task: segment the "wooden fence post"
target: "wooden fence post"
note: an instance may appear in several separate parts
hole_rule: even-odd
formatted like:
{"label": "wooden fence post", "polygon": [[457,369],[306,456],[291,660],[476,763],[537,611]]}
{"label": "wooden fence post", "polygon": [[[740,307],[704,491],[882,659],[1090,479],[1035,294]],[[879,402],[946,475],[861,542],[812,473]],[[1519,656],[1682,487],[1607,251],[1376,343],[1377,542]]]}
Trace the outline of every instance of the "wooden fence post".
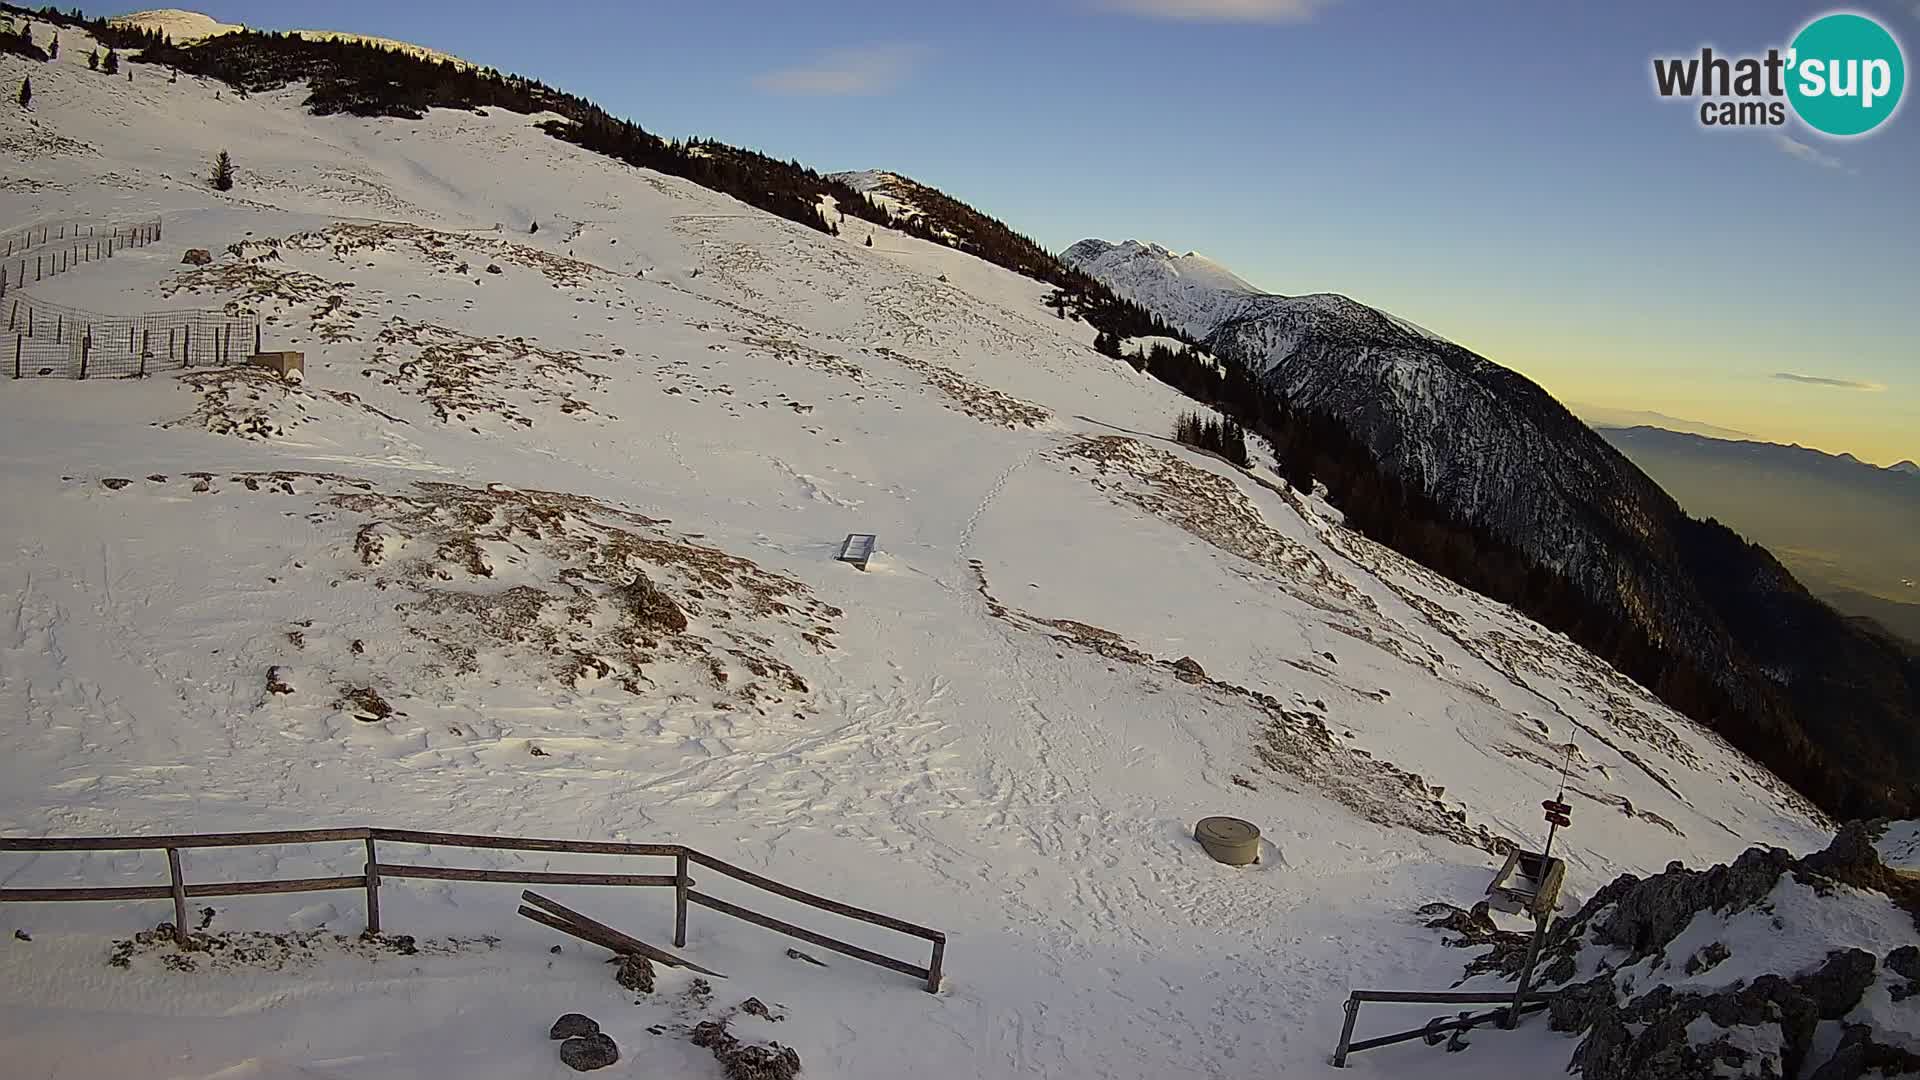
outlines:
{"label": "wooden fence post", "polygon": [[56,344],[63,343],[63,334],[64,320],[63,315],[56,314]]}
{"label": "wooden fence post", "polygon": [[940,987],[946,941],[942,938],[933,943],[932,952],[926,988],[928,993],[937,993]]}
{"label": "wooden fence post", "polygon": [[367,913],[367,933],[377,935],[380,931],[379,895],[380,877],[375,841],[370,834],[365,841],[366,851],[365,875],[366,879]]}
{"label": "wooden fence post", "polygon": [[18,380],[21,376],[21,363],[23,348],[23,336],[16,334],[16,346],[13,370],[13,377]]}
{"label": "wooden fence post", "polygon": [[91,343],[90,327],[81,340],[81,359],[78,377],[82,380],[86,379]]}
{"label": "wooden fence post", "polygon": [[684,850],[676,854],[676,901],[675,948],[682,948],[686,947],[686,938],[688,907],[689,875],[688,856]]}
{"label": "wooden fence post", "polygon": [[168,847],[167,853],[175,912],[175,938],[178,945],[185,947],[188,942],[186,920],[186,905],[185,888],[179,852],[177,848]]}
{"label": "wooden fence post", "polygon": [[232,364],[231,339],[232,324],[230,323],[225,327],[224,340],[224,347],[221,351],[223,362]]}
{"label": "wooden fence post", "polygon": [[254,354],[260,354],[262,345],[262,329],[260,323],[256,323],[255,330],[255,337]]}
{"label": "wooden fence post", "polygon": [[182,327],[182,340],[181,363],[182,368],[191,367],[190,348],[190,326]]}

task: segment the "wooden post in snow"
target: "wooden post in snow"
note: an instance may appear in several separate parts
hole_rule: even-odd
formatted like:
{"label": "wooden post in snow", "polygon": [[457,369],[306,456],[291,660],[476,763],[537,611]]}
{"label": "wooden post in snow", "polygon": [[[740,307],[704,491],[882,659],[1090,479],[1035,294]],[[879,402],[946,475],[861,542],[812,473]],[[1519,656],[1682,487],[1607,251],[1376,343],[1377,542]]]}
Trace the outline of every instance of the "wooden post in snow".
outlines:
{"label": "wooden post in snow", "polygon": [[685,948],[686,938],[688,907],[688,894],[691,882],[689,874],[688,856],[684,850],[676,855],[676,918],[674,943],[676,948]]}
{"label": "wooden post in snow", "polygon": [[185,888],[179,852],[177,848],[168,847],[167,852],[172,892],[175,910],[175,938],[178,945],[185,947],[188,942],[186,922],[186,911]]}
{"label": "wooden post in snow", "polygon": [[365,842],[366,852],[365,870],[367,905],[367,932],[371,934],[379,934],[380,928],[379,895],[380,875],[374,838],[370,834]]}

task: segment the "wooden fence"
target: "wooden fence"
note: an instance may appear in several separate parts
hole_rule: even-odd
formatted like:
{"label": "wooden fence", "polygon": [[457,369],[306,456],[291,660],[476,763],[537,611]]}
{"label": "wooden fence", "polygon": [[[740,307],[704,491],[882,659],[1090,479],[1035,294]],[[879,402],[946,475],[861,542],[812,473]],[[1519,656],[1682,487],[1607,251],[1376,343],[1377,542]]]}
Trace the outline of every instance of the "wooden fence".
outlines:
{"label": "wooden fence", "polygon": [[0,238],[5,247],[4,255],[0,255],[0,298],[4,298],[10,290],[49,278],[94,261],[113,257],[115,253],[129,247],[143,247],[162,239],[162,226],[158,218],[138,223],[100,226],[75,223],[34,227]]}
{"label": "wooden fence", "polygon": [[[370,828],[326,829],[128,837],[0,838],[0,851],[50,853],[165,850],[170,876],[167,884],[116,887],[0,888],[0,902],[56,902],[172,899],[176,939],[183,944],[188,940],[186,901],[191,897],[254,895],[352,889],[365,891],[368,932],[380,932],[379,891],[384,878],[406,878],[457,881],[674,888],[676,897],[675,947],[685,947],[689,905],[701,906],[921,980],[928,992],[937,992],[941,981],[946,941],[945,933],[796,889],[683,845],[560,840]],[[179,852],[188,849],[327,843],[364,843],[365,861],[360,875],[231,882],[189,883],[185,878]],[[924,967],[856,946],[693,889],[690,865],[696,864],[761,890],[830,913],[931,942],[931,959]],[[381,861],[378,842],[428,846],[673,858],[673,874],[591,873],[478,869],[413,865]]]}

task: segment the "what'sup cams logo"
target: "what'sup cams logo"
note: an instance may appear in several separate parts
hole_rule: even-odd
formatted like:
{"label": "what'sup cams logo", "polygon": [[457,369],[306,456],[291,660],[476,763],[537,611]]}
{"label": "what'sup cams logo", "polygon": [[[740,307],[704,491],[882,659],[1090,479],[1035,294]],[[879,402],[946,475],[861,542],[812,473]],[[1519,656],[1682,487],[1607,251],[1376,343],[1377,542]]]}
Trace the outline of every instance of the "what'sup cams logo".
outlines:
{"label": "what'sup cams logo", "polygon": [[1653,58],[1653,87],[1661,98],[1697,99],[1700,124],[1713,127],[1785,126],[1789,109],[1808,127],[1833,137],[1866,135],[1889,120],[1898,108],[1905,85],[1905,60],[1899,42],[1880,23],[1864,15],[1840,11],[1822,16],[1805,25],[1785,48],[1771,48],[1762,56],[1722,56],[1708,46],[1696,56]]}

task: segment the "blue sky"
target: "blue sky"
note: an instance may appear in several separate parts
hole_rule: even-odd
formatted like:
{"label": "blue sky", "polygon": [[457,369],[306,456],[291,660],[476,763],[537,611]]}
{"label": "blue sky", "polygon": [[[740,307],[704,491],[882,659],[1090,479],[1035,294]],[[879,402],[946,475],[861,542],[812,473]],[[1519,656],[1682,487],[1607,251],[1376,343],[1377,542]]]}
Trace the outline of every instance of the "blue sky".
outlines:
{"label": "blue sky", "polygon": [[[1210,255],[1260,286],[1280,292],[1340,291],[1423,324],[1535,378],[1567,402],[1652,410],[1887,463],[1920,455],[1920,339],[1911,321],[1920,286],[1920,109],[1911,104],[1869,137],[1834,141],[1802,127],[1703,130],[1693,105],[1654,97],[1651,57],[1779,47],[1828,5],[1744,0],[1586,4],[1356,0],[986,0],[965,4],[710,0],[704,3],[367,2],[220,1],[199,6],[224,20],[281,28],[314,24],[417,41],[581,93],[661,134],[706,134],[828,170],[886,167],[942,188],[1057,249],[1083,237],[1137,238]],[[1920,0],[1862,0],[1849,8],[1874,16],[1920,61]]]}

